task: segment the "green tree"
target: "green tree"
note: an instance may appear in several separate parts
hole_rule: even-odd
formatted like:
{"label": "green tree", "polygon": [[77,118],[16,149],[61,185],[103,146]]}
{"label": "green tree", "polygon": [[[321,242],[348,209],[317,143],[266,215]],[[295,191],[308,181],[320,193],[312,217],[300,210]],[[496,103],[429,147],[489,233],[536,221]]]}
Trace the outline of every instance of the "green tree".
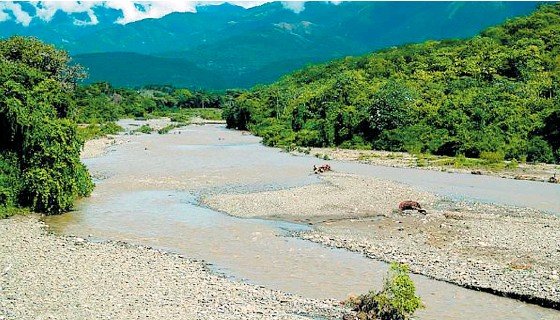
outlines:
{"label": "green tree", "polygon": [[[60,213],[70,209],[74,200],[78,197],[89,195],[93,187],[88,171],[80,162],[79,155],[83,142],[78,138],[75,124],[69,117],[74,112],[73,85],[77,79],[70,76],[69,57],[66,53],[32,38],[13,37],[9,39],[0,41],[0,90],[5,93],[0,96],[0,155],[3,163],[0,178],[4,205],[14,205],[27,206],[34,210],[49,214]],[[6,196],[6,189],[11,190],[10,196]],[[13,182],[16,175],[21,182]],[[13,172],[15,167],[19,172]]]}

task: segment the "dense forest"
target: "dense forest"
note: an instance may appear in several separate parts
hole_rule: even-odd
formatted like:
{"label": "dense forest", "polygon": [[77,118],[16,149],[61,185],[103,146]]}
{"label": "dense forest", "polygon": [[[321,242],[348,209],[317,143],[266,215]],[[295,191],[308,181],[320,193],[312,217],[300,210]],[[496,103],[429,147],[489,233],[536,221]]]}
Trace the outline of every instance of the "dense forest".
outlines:
{"label": "dense forest", "polygon": [[513,19],[499,26],[489,28],[477,36],[467,40],[431,41],[391,48],[360,57],[350,57],[325,64],[311,66],[284,77],[272,85],[256,87],[249,91],[237,94],[234,99],[228,99],[224,113],[229,127],[249,130],[264,138],[265,144],[277,146],[338,146],[346,148],[378,149],[442,155],[477,157],[483,155],[500,159],[517,159],[523,161],[560,162],[560,4],[542,6],[530,16]]}
{"label": "dense forest", "polygon": [[186,122],[192,113],[183,113],[179,111],[196,107],[209,108],[219,108],[224,101],[221,94],[183,89],[166,86],[149,86],[137,89],[115,88],[106,82],[87,85],[78,84],[86,75],[80,66],[72,64],[67,53],[33,38],[13,37],[0,42],[0,152],[0,216],[9,214],[21,207],[48,214],[54,214],[68,211],[76,198],[89,195],[93,187],[89,173],[80,161],[79,156],[84,140],[95,136],[117,132],[119,128],[113,121],[126,117],[140,117],[174,115],[178,121]]}
{"label": "dense forest", "polygon": [[165,85],[151,85],[136,89],[126,88],[116,88],[105,82],[76,87],[75,96],[77,107],[73,118],[80,123],[103,123],[117,120],[126,117],[138,118],[153,115],[168,115],[181,109],[202,108],[221,108],[224,102],[223,93],[203,91],[197,91]]}

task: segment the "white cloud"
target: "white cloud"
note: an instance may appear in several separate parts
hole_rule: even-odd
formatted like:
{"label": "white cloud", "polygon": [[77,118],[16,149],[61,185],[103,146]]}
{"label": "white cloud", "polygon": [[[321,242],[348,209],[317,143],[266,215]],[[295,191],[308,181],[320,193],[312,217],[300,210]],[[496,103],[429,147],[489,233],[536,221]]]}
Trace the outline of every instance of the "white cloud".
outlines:
{"label": "white cloud", "polygon": [[9,13],[8,15],[6,12],[4,12],[1,6],[1,3],[0,6],[0,22],[6,21],[10,19]]}
{"label": "white cloud", "polygon": [[134,1],[108,1],[104,3],[104,6],[110,8],[120,10],[124,14],[122,18],[116,21],[118,23],[124,24],[148,18],[159,18],[174,12],[196,12],[197,2],[189,1],[173,1],[169,0],[167,1],[144,1],[140,2]]}
{"label": "white cloud", "polygon": [[[31,2],[30,4],[35,7],[35,13],[33,17],[22,9],[21,5],[15,2],[0,2],[0,21],[5,21],[14,18],[18,23],[28,26],[33,18],[37,18],[46,21],[50,21],[59,10],[71,15],[81,13],[86,14],[88,18],[84,20],[74,19],[75,25],[94,25],[98,23],[98,19],[93,10],[97,7],[104,7],[122,11],[122,17],[114,22],[124,24],[148,18],[159,18],[174,12],[196,12],[196,7],[200,5],[218,5],[226,2],[246,8],[258,6],[273,1],[269,0],[245,1],[246,0],[223,1],[208,0],[196,1],[174,0],[137,1],[129,0],[88,1],[55,0],[43,1]],[[283,7],[298,13],[302,12],[305,8],[305,1],[282,1]],[[337,5],[340,1],[329,1]]]}
{"label": "white cloud", "polygon": [[[228,3],[242,7],[247,9],[248,8],[256,7],[269,2],[273,2],[273,0],[259,1],[246,1],[242,0],[244,1],[227,1],[227,3]],[[209,1],[199,1],[200,4],[210,4],[213,2]],[[224,3],[226,2],[222,2],[220,3]]]}
{"label": "white cloud", "polygon": [[11,18],[10,13],[14,17],[17,22],[25,26],[29,25],[32,19],[32,18],[28,13],[23,10],[20,4],[13,2],[2,2],[0,5],[0,20],[5,21]]}
{"label": "white cloud", "polygon": [[74,23],[78,25],[94,25],[98,23],[98,20],[92,8],[99,4],[94,2],[74,1],[41,1],[34,3],[36,11],[35,16],[45,21],[49,21],[53,18],[57,11],[62,11],[68,14],[81,13],[86,13],[89,19],[89,21],[74,19]]}
{"label": "white cloud", "polygon": [[305,10],[305,1],[283,1],[282,4],[284,8],[291,10],[296,13],[299,13]]}

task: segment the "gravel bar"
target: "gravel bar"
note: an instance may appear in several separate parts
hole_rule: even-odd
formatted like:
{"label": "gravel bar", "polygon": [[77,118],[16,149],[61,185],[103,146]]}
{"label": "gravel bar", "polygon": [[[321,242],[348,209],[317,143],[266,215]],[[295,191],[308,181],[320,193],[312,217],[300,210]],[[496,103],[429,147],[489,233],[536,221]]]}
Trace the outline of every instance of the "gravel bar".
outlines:
{"label": "gravel bar", "polygon": [[[288,220],[313,224],[313,230],[297,233],[299,237],[329,246],[343,248],[362,253],[371,258],[388,262],[397,261],[409,264],[413,272],[466,287],[490,292],[553,308],[560,309],[560,218],[531,209],[480,203],[454,202],[430,193],[419,191],[407,185],[380,179],[347,174],[331,173],[321,176],[322,183],[283,190],[243,194],[228,194],[211,196],[202,199],[203,203],[215,209],[240,217],[259,217]],[[396,210],[398,203],[404,200],[418,200],[427,211],[427,215],[411,212],[404,214]]]}
{"label": "gravel bar", "polygon": [[332,300],[321,301],[308,299],[253,285],[234,281],[210,271],[204,262],[188,259],[180,255],[150,248],[118,242],[93,242],[80,238],[50,234],[36,216],[20,216],[0,221],[0,319],[211,319],[340,319],[347,310],[339,307],[339,302]]}

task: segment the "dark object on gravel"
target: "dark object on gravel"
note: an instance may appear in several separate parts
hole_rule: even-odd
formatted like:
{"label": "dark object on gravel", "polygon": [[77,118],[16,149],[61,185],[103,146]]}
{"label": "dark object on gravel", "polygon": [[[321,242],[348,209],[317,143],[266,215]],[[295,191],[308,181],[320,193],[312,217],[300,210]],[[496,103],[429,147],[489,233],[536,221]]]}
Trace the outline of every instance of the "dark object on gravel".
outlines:
{"label": "dark object on gravel", "polygon": [[405,210],[416,210],[420,213],[426,213],[426,210],[422,209],[421,205],[418,202],[414,201],[402,201],[399,205],[399,209],[401,212]]}
{"label": "dark object on gravel", "polygon": [[331,168],[329,164],[324,164],[320,166],[318,166],[314,165],[313,168],[314,173],[316,174],[323,173],[329,171],[331,171]]}
{"label": "dark object on gravel", "polygon": [[479,170],[474,170],[470,172],[472,173],[470,174],[477,175],[482,175],[482,172]]}
{"label": "dark object on gravel", "polygon": [[549,181],[547,182],[552,183],[559,183],[559,179],[555,176],[557,175],[555,174],[547,180]]}

